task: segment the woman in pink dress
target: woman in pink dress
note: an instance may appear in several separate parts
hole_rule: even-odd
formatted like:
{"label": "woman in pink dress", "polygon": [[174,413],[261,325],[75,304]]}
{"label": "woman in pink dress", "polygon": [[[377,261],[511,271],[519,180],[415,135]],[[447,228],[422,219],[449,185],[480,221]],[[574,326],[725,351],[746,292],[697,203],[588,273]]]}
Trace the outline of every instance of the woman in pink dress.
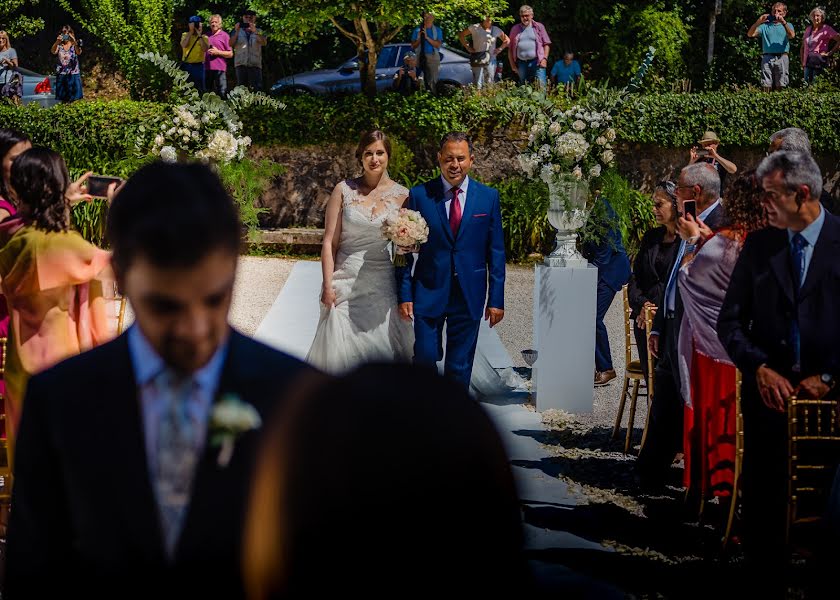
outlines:
{"label": "woman in pink dress", "polygon": [[826,13],[823,8],[817,7],[812,10],[809,15],[811,23],[804,31],[800,54],[801,61],[804,69],[804,77],[807,84],[812,83],[815,77],[821,73],[828,64],[828,57],[837,50],[840,39],[840,34],[833,28],[826,24]]}

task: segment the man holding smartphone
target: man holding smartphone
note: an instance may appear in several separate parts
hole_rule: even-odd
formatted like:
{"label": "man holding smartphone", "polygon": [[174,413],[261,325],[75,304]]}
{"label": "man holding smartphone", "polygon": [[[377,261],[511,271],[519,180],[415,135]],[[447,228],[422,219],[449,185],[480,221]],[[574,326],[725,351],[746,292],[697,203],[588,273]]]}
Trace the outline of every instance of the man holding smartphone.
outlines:
{"label": "man holding smartphone", "polygon": [[428,90],[434,93],[436,90],[440,67],[440,58],[439,49],[443,43],[443,34],[442,29],[434,24],[435,15],[430,12],[425,12],[423,16],[423,25],[414,29],[411,38],[411,45],[413,50],[423,55],[422,67],[425,83]]}
{"label": "man holding smartphone", "polygon": [[783,2],[777,2],[772,5],[771,14],[763,14],[750,28],[747,34],[749,38],[761,37],[762,45],[761,76],[761,84],[765,91],[784,89],[789,83],[789,59],[790,41],[795,35],[793,25],[786,21],[787,7]]}

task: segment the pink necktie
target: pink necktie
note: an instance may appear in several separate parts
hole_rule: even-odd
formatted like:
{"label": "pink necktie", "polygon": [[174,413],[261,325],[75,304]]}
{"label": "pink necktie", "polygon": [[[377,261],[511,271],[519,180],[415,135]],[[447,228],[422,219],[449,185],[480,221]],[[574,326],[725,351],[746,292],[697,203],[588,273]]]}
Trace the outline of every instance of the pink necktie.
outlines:
{"label": "pink necktie", "polygon": [[461,191],[459,187],[453,187],[451,190],[453,197],[449,214],[449,222],[453,237],[457,236],[457,234],[462,217],[462,211],[458,197],[460,191]]}

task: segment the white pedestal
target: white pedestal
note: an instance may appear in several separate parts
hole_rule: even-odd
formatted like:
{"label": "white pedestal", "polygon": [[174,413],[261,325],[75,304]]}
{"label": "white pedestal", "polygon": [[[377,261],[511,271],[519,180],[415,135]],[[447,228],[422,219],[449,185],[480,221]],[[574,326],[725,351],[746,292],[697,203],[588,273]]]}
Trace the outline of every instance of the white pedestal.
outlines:
{"label": "white pedestal", "polygon": [[593,384],[594,370],[597,269],[593,266],[581,268],[555,267],[539,264],[535,268],[534,309],[534,347],[539,352],[532,376],[533,387],[536,395],[536,407],[539,413],[552,408],[574,413],[592,412],[593,408]]}

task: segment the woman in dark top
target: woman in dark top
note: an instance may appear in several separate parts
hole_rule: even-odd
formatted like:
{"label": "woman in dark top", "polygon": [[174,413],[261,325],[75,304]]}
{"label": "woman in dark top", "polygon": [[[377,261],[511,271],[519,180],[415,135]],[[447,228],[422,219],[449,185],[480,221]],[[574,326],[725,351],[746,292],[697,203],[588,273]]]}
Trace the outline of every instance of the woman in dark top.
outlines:
{"label": "woman in dark top", "polygon": [[643,370],[647,373],[648,359],[646,335],[644,327],[644,305],[658,305],[662,297],[677,253],[679,241],[676,231],[678,213],[676,205],[676,186],[671,180],[658,183],[653,194],[655,220],[660,226],[646,232],[641,242],[641,247],[634,261],[633,270],[628,287],[629,302],[635,322],[634,333]]}

